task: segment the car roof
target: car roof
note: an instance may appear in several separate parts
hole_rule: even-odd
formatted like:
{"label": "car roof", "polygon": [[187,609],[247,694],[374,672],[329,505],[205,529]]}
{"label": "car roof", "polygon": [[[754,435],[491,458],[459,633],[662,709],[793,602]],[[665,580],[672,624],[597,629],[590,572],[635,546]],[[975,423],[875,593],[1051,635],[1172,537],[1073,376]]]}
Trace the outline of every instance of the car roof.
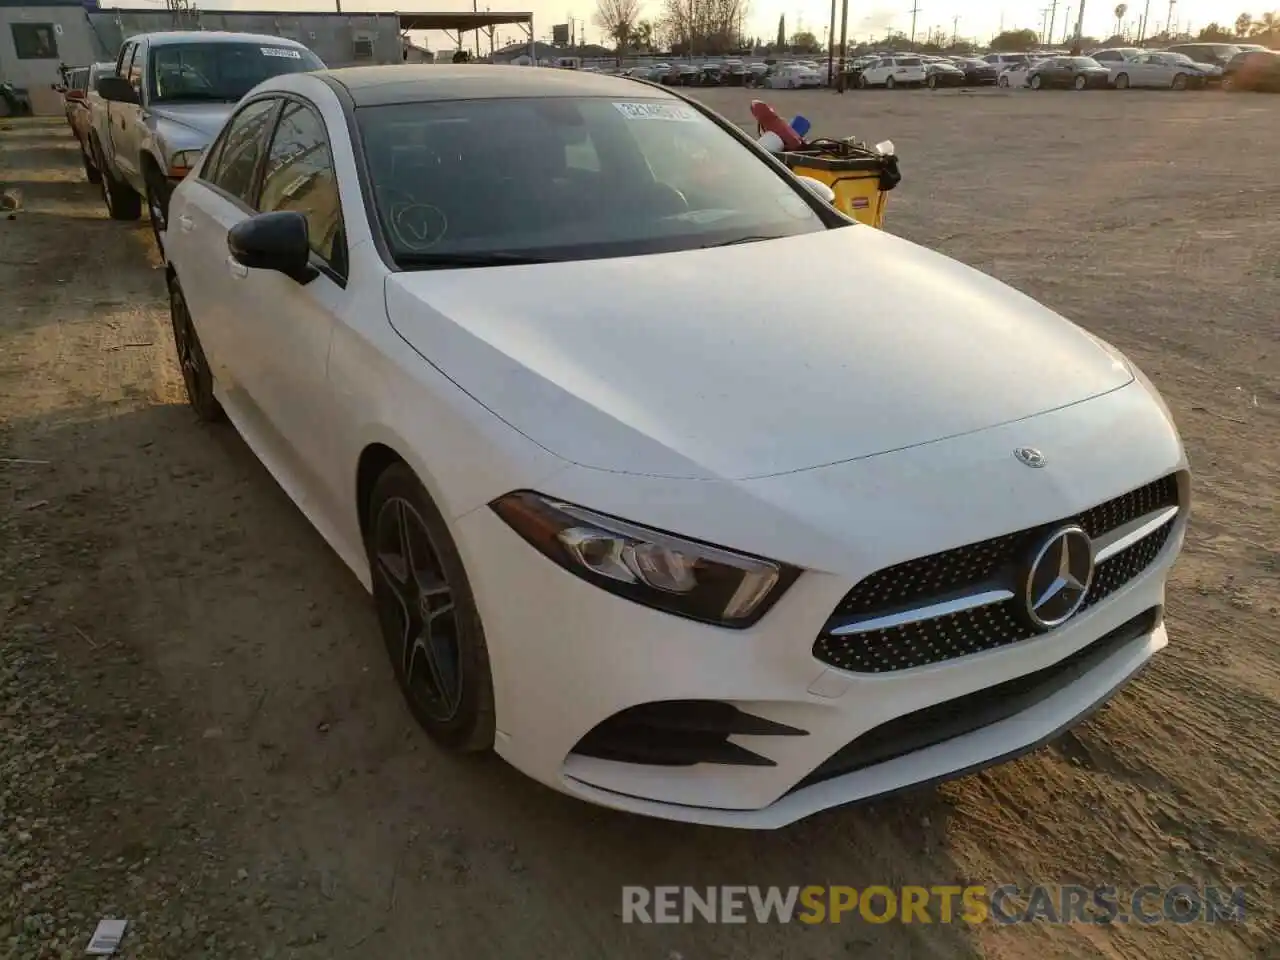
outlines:
{"label": "car roof", "polygon": [[[615,97],[633,99],[636,95],[636,79],[566,70],[494,64],[480,65],[456,65],[396,64],[392,65],[338,68],[318,74],[344,87],[357,107],[417,102],[516,98]],[[644,95],[651,99],[678,99],[660,87],[654,86]]]}
{"label": "car roof", "polygon": [[217,31],[165,31],[140,35],[137,39],[144,38],[153,46],[198,42],[203,43],[251,43],[266,44],[277,47],[285,47],[307,49],[303,44],[287,38],[264,34]]}

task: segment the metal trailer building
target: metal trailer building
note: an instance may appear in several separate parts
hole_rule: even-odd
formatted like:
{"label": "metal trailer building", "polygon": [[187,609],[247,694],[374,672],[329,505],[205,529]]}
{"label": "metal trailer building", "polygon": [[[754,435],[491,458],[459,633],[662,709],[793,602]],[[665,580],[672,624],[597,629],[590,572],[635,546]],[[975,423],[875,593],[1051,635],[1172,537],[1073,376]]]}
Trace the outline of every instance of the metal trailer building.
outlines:
{"label": "metal trailer building", "polygon": [[532,43],[532,13],[483,12],[398,14],[394,13],[260,12],[117,8],[101,9],[96,0],[0,0],[0,82],[9,82],[36,114],[55,115],[63,113],[62,97],[51,88],[60,81],[59,66],[81,66],[115,59],[124,40],[141,33],[179,29],[251,32],[294,39],[310,48],[330,67],[400,63],[408,59],[404,43],[406,30],[445,30],[462,46],[464,35],[474,32],[478,50],[480,37],[486,35],[492,50],[495,26],[514,23],[526,29]]}
{"label": "metal trailer building", "polygon": [[400,24],[395,13],[257,12],[197,10],[176,14],[164,9],[111,8],[88,12],[87,19],[98,47],[99,59],[114,59],[124,41],[137,34],[176,29],[228,31],[264,34],[296,40],[313,51],[330,67],[403,62]]}
{"label": "metal trailer building", "polygon": [[20,91],[25,91],[33,113],[56,114],[63,112],[62,96],[51,89],[60,80],[59,66],[62,62],[71,65],[89,64],[97,56],[86,20],[86,11],[80,0],[0,0],[0,82],[7,82]]}

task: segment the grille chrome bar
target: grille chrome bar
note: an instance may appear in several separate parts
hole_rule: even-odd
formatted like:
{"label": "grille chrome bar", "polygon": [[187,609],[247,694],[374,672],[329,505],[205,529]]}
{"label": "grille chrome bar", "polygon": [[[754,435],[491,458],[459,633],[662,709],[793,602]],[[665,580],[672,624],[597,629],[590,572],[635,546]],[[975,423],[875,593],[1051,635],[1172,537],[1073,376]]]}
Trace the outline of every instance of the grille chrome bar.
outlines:
{"label": "grille chrome bar", "polygon": [[894,628],[1003,602],[1014,598],[1013,592],[1006,589],[991,589],[911,609],[865,618],[848,620],[825,632],[834,636],[846,636]]}
{"label": "grille chrome bar", "polygon": [[1144,515],[1094,538],[1095,563],[1101,563],[1128,548],[1175,519],[1179,512],[1179,506],[1170,506]]}

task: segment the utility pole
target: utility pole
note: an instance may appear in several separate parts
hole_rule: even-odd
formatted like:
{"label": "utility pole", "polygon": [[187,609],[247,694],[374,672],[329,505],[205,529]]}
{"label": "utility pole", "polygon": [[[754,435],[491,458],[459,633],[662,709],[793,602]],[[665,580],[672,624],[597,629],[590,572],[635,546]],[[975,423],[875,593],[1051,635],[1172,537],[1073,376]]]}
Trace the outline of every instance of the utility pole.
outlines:
{"label": "utility pole", "polygon": [[1086,4],[1086,0],[1080,0],[1080,6],[1077,17],[1073,42],[1071,48],[1071,54],[1074,56],[1079,56],[1081,52],[1082,40],[1082,28]]}
{"label": "utility pole", "polygon": [[1049,26],[1047,34],[1047,39],[1048,45],[1052,46],[1053,42],[1053,38],[1056,28],[1056,12],[1058,0],[1052,0],[1050,11],[1050,15]]}
{"label": "utility pole", "polygon": [[838,83],[838,89],[843,93],[845,80],[845,62],[847,54],[847,37],[848,15],[849,0],[843,0],[842,7],[840,44],[840,73]]}
{"label": "utility pole", "polygon": [[917,16],[920,11],[920,9],[917,2],[910,11],[912,15],[910,42],[912,46],[914,46],[916,34]]}
{"label": "utility pole", "polygon": [[1169,0],[1169,7],[1168,18],[1166,26],[1166,35],[1172,38],[1173,34],[1174,16],[1174,12],[1176,5],[1176,0]]}
{"label": "utility pole", "polygon": [[1065,47],[1070,39],[1071,23],[1071,19],[1072,7],[1067,6],[1063,24],[1064,30],[1062,43]]}
{"label": "utility pole", "polygon": [[1047,7],[1041,10],[1042,20],[1042,27],[1039,36],[1039,42],[1043,45],[1048,45],[1048,34],[1047,30],[1048,20],[1051,8]]}
{"label": "utility pole", "polygon": [[952,48],[956,46],[958,38],[958,24],[960,17],[957,15],[953,17],[953,32],[951,44]]}
{"label": "utility pole", "polygon": [[830,21],[828,33],[828,87],[834,86],[835,80],[835,61],[834,54],[837,0],[832,0],[831,5]]}

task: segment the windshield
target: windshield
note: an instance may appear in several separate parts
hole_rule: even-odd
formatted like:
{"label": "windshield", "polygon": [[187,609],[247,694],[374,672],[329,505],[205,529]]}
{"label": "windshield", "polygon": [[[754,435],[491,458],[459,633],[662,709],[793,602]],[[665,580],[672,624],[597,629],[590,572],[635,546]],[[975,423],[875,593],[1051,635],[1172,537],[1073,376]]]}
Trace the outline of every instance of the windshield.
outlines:
{"label": "windshield", "polygon": [[828,228],[806,195],[747,147],[693,107],[674,99],[525,98],[403,104],[361,108],[356,113],[376,207],[391,253],[401,265],[429,264],[471,255],[563,260],[648,254],[809,233]]}
{"label": "windshield", "polygon": [[292,46],[275,46],[252,43],[202,43],[198,41],[186,44],[168,44],[156,47],[152,50],[151,102],[189,100],[236,102],[263,80],[282,74],[324,69],[324,64],[309,50]]}

